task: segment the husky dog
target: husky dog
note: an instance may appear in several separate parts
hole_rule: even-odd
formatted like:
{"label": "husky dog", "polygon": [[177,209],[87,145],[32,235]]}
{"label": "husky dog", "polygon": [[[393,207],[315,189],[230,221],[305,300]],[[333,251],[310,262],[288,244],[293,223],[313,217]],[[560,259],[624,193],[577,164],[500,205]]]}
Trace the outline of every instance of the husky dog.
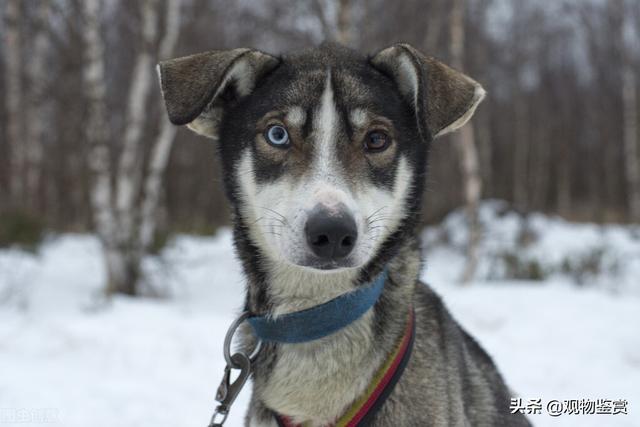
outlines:
{"label": "husky dog", "polygon": [[[265,343],[253,366],[253,394],[245,425],[256,427],[303,424],[312,426],[351,425],[339,421],[367,391],[406,332],[408,313],[413,310],[413,347],[400,376],[365,424],[376,426],[529,426],[523,414],[509,412],[510,392],[488,354],[453,319],[438,296],[419,280],[421,254],[417,230],[431,140],[465,125],[486,93],[476,81],[405,44],[396,44],[368,57],[340,45],[327,43],[316,48],[276,57],[253,49],[213,51],[162,62],[158,69],[169,120],[218,141],[226,193],[232,207],[235,247],[247,276],[246,311],[272,318],[318,306],[362,287],[385,271],[384,287],[374,306],[344,328],[318,339],[297,343]],[[249,327],[242,328],[247,350],[256,341]]]}

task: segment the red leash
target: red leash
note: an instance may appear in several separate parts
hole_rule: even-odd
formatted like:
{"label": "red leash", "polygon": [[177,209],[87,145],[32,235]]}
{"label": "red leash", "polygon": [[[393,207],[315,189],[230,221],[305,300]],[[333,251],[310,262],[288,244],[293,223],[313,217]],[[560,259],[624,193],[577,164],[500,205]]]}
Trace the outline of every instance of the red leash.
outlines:
{"label": "red leash", "polygon": [[[410,357],[415,335],[415,314],[411,308],[404,335],[394,351],[374,377],[363,396],[354,403],[347,411],[332,427],[362,427],[368,425],[384,402],[391,393],[395,385],[401,377]],[[278,414],[276,419],[280,427],[304,427],[304,424],[293,424],[289,418]]]}

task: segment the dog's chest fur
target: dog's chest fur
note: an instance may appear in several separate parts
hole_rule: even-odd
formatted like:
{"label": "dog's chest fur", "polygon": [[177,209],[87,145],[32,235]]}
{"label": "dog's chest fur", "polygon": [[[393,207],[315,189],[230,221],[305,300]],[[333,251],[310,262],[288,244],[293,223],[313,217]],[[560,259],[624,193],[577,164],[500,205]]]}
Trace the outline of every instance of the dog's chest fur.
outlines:
{"label": "dog's chest fur", "polygon": [[346,411],[349,405],[363,394],[376,370],[382,363],[382,357],[374,350],[374,338],[372,332],[372,315],[369,313],[359,320],[334,336],[307,344],[297,344],[279,347],[276,364],[259,393],[267,406],[282,414],[286,414],[297,422],[309,421],[318,426],[330,424],[337,417]]}
{"label": "dog's chest fur", "polygon": [[[320,426],[329,424],[344,412],[352,402],[361,396],[378,367],[383,363],[384,355],[375,349],[375,338],[372,310],[355,322],[331,336],[308,343],[279,345],[274,351],[275,362],[267,374],[256,378],[256,393],[267,406],[281,414],[285,414],[297,422],[309,422]],[[274,266],[270,271],[270,296],[273,303],[272,313],[285,313],[299,311],[323,303],[343,293],[353,290],[354,274],[344,274],[330,280],[320,279],[315,275],[295,274],[290,269]]]}

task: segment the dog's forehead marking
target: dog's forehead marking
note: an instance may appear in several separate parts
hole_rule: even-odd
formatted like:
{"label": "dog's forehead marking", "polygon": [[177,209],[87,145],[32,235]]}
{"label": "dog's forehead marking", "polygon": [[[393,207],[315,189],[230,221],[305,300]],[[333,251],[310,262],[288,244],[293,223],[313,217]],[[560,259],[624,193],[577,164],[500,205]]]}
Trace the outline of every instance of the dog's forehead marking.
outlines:
{"label": "dog's forehead marking", "polygon": [[327,69],[324,89],[320,99],[320,104],[317,109],[314,119],[315,147],[315,164],[313,168],[314,175],[319,175],[316,177],[325,179],[335,174],[333,169],[336,167],[335,150],[338,122],[338,114],[336,108],[331,77],[331,70]]}

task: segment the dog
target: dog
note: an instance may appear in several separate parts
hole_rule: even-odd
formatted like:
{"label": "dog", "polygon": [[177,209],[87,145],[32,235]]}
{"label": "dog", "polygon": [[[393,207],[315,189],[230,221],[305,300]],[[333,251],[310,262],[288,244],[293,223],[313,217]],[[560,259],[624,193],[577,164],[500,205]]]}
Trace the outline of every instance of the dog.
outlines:
{"label": "dog", "polygon": [[[383,426],[528,426],[526,416],[509,411],[510,392],[488,354],[450,315],[440,298],[418,279],[422,264],[417,228],[431,140],[464,126],[486,94],[480,83],[406,44],[396,44],[368,57],[334,42],[277,57],[251,48],[213,51],[160,62],[158,69],[163,97],[170,121],[217,141],[225,189],[232,211],[235,250],[241,261],[247,281],[245,310],[270,322],[296,312],[308,317],[301,333],[324,328],[336,317],[343,323],[316,336],[266,339],[253,363],[252,400],[245,420],[248,427],[358,425]],[[243,346],[248,353],[257,343],[256,330],[246,323],[242,326]],[[289,326],[273,328],[271,332],[289,334]],[[332,315],[321,314],[331,305]],[[376,296],[373,284],[382,285]]]}

